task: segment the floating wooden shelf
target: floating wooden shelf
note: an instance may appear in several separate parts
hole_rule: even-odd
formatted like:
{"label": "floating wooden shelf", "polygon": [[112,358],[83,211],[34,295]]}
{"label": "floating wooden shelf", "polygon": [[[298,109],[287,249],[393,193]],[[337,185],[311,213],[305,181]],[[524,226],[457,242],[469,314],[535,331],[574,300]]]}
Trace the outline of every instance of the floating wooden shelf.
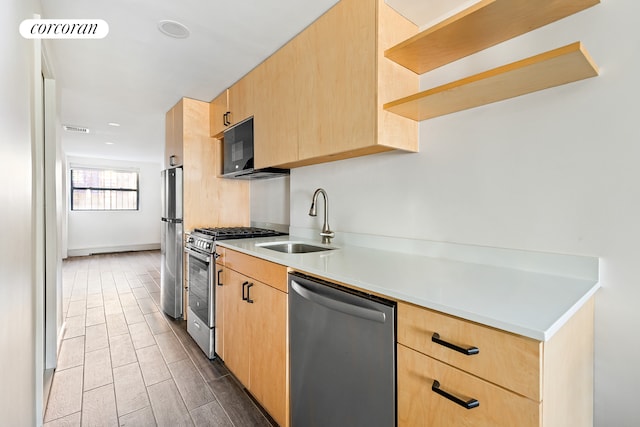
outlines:
{"label": "floating wooden shelf", "polygon": [[599,70],[580,41],[569,45],[553,50],[428,90],[385,104],[384,109],[402,116],[419,121],[487,104],[579,80],[597,76]]}
{"label": "floating wooden shelf", "polygon": [[482,0],[465,10],[433,26],[411,38],[385,51],[386,57],[415,72],[421,74],[520,35],[598,4],[601,0]]}

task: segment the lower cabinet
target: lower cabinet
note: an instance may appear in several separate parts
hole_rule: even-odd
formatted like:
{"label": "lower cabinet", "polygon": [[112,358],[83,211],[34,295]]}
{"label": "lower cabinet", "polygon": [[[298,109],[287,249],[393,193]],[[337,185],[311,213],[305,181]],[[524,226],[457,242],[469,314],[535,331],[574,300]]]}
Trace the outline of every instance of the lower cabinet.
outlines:
{"label": "lower cabinet", "polygon": [[288,402],[287,347],[287,293],[253,278],[266,269],[277,269],[286,282],[286,267],[227,250],[226,255],[227,259],[233,258],[237,261],[244,256],[262,264],[260,270],[238,272],[225,265],[221,293],[222,315],[223,354],[219,353],[230,370],[280,426],[289,426]]}
{"label": "lower cabinet", "polygon": [[[397,351],[398,365],[398,426],[427,426],[431,427],[466,426],[508,427],[519,426],[540,426],[540,404],[529,399],[473,376],[402,345],[398,345]],[[442,394],[438,394],[433,388],[436,381],[435,385]]]}
{"label": "lower cabinet", "polygon": [[398,390],[398,427],[426,427],[455,426],[499,427],[503,426],[540,427],[593,426],[593,300],[589,300],[549,341],[542,342],[404,303],[398,304],[397,386]]}
{"label": "lower cabinet", "polygon": [[[593,425],[593,335],[594,305],[592,297],[548,340],[543,342],[402,302],[397,303],[397,427],[471,426],[476,427],[584,427]],[[218,260],[220,285],[216,291],[217,351],[232,372],[280,426],[289,427],[288,322],[287,267],[227,249]],[[353,402],[357,405],[357,396],[348,396]]]}

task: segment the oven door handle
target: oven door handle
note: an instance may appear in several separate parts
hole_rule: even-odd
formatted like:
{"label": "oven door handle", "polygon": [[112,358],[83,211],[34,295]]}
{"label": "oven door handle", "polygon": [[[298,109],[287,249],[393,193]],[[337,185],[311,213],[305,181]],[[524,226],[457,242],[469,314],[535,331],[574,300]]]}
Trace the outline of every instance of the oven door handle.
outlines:
{"label": "oven door handle", "polygon": [[184,251],[188,254],[206,263],[210,263],[211,259],[210,256],[201,253],[196,251],[189,248],[185,248]]}

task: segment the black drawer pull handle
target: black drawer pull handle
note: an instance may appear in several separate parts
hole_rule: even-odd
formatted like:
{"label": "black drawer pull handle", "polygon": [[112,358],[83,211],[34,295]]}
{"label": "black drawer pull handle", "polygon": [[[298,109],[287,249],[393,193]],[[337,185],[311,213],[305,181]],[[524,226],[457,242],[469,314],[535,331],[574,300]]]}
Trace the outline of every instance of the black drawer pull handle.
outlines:
{"label": "black drawer pull handle", "polygon": [[247,301],[248,297],[249,296],[245,296],[245,291],[246,287],[249,283],[248,281],[244,281],[246,282],[242,283],[242,299],[243,301]]}
{"label": "black drawer pull handle", "polygon": [[247,296],[246,300],[248,303],[252,303],[255,302],[251,299],[250,298],[250,288],[255,285],[253,283],[249,283],[247,287]]}
{"label": "black drawer pull handle", "polygon": [[432,342],[434,342],[441,345],[466,355],[474,355],[479,353],[479,349],[476,347],[471,347],[465,348],[457,346],[453,344],[440,339],[439,333],[434,332],[432,336]]}
{"label": "black drawer pull handle", "polygon": [[217,286],[223,286],[223,283],[221,281],[221,273],[224,271],[222,270],[218,270],[217,273]]}
{"label": "black drawer pull handle", "polygon": [[461,399],[441,389],[440,390],[440,385],[439,381],[435,380],[434,379],[432,387],[432,391],[433,391],[442,396],[467,409],[471,409],[475,408],[479,406],[479,401],[475,399],[470,399],[467,401]]}

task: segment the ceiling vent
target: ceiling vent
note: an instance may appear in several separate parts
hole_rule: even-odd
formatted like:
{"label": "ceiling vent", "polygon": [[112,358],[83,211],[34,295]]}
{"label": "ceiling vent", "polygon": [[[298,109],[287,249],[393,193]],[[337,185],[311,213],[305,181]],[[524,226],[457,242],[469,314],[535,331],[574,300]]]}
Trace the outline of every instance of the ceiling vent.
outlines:
{"label": "ceiling vent", "polygon": [[63,125],[64,130],[68,132],[77,133],[82,133],[86,134],[90,133],[89,129],[85,127],[76,126],[68,125]]}

